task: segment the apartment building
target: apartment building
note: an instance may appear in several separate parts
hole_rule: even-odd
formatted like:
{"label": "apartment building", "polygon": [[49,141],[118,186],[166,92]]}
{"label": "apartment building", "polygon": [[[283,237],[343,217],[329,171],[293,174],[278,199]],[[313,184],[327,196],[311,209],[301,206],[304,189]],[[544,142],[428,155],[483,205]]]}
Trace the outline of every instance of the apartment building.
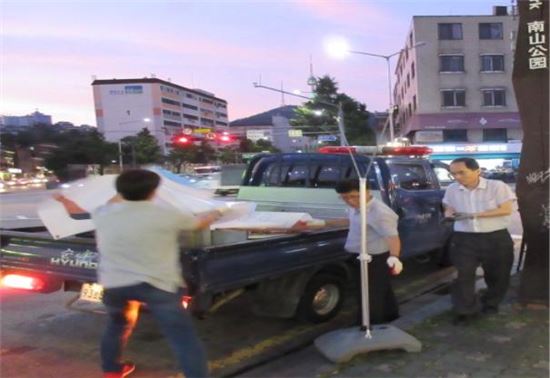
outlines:
{"label": "apartment building", "polygon": [[92,84],[93,88],[96,117],[99,131],[105,135],[107,141],[117,141],[126,136],[134,135],[145,127],[157,138],[165,153],[169,147],[173,135],[184,133],[205,135],[216,130],[227,130],[228,124],[228,110],[226,100],[217,97],[212,93],[199,89],[191,89],[157,78],[145,78],[141,79],[128,79],[94,80]]}
{"label": "apartment building", "polygon": [[403,50],[399,57],[395,72],[397,79],[393,93],[395,103],[398,107],[397,134],[408,138],[415,143],[434,144],[437,151],[445,151],[450,157],[455,151],[458,155],[495,152],[519,156],[518,146],[508,142],[521,140],[523,135],[512,80],[513,59],[518,17],[508,13],[507,7],[495,6],[491,15],[471,16],[414,16]]}

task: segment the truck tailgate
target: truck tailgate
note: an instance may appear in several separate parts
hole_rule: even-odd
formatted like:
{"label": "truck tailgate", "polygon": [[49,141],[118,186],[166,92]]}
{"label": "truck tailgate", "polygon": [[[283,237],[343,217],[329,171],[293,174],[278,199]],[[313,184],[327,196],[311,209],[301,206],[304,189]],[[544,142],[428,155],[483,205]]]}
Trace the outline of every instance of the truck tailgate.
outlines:
{"label": "truck tailgate", "polygon": [[95,281],[98,258],[94,238],[69,238],[61,240],[54,240],[48,235],[36,233],[9,231],[2,231],[0,238],[0,268],[4,271],[14,270],[39,272],[41,274],[54,276],[58,279],[84,281]]}

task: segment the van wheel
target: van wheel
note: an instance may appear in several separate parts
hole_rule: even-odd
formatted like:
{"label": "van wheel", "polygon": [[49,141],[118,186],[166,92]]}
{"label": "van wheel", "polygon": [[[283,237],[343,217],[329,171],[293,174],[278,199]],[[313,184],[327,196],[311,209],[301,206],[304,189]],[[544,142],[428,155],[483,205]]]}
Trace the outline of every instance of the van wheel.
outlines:
{"label": "van wheel", "polygon": [[301,298],[297,311],[296,317],[301,320],[316,323],[324,322],[334,317],[339,311],[343,303],[345,295],[344,288],[344,281],[341,277],[334,275],[325,273],[321,273],[314,276],[308,283]]}

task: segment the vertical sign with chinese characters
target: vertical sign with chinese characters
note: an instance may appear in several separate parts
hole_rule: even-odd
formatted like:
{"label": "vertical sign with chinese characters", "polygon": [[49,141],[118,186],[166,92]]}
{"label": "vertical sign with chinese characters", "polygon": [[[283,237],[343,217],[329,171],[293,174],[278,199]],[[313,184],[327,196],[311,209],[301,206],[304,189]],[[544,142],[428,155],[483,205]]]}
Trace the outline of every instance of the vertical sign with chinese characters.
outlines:
{"label": "vertical sign with chinese characters", "polygon": [[547,174],[549,170],[549,115],[548,20],[549,0],[518,0],[519,26],[512,78],[522,124],[523,140],[519,172],[516,187],[516,191],[523,229],[523,238],[526,248],[526,257],[521,276],[518,300],[524,304],[549,304],[549,254],[550,247],[549,200],[549,180]]}
{"label": "vertical sign with chinese characters", "polygon": [[[541,20],[536,19],[530,22],[527,22],[527,26],[529,46],[528,52],[529,54],[529,69],[532,70],[548,68],[548,50],[545,46],[546,40],[545,20],[541,19]],[[535,12],[540,13],[541,8],[545,5],[542,0],[529,0],[529,12]]]}

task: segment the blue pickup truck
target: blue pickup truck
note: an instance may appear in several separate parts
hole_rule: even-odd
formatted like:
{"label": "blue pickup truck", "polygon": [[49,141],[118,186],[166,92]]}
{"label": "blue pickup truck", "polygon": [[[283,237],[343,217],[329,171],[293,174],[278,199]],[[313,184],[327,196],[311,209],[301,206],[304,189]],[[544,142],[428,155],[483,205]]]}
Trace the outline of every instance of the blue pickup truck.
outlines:
{"label": "blue pickup truck", "polygon": [[[326,321],[337,314],[343,303],[351,273],[349,268],[350,254],[343,250],[347,229],[327,229],[299,234],[259,235],[240,231],[211,231],[183,235],[187,248],[182,250],[183,274],[188,285],[188,296],[193,314],[204,315],[243,293],[253,297],[253,312],[280,317],[297,317],[314,322]],[[449,177],[446,167],[421,156],[412,156],[414,151],[408,150],[406,155],[395,154],[373,157],[357,155],[358,168],[364,173],[372,160],[367,183],[373,193],[384,201],[398,213],[404,258],[435,251],[444,251],[450,234],[450,226],[444,223],[441,202],[444,190],[442,185]],[[345,206],[332,188],[340,181],[357,177],[349,155],[339,153],[259,154],[249,163],[237,196],[238,200],[257,202],[257,210],[307,212],[317,218],[333,218],[345,216]],[[55,241],[45,230],[22,231],[18,230],[2,230],[0,241],[0,271],[4,285],[47,293],[59,290],[80,292],[81,298],[90,299],[86,292],[95,281],[98,256],[92,233]]]}

